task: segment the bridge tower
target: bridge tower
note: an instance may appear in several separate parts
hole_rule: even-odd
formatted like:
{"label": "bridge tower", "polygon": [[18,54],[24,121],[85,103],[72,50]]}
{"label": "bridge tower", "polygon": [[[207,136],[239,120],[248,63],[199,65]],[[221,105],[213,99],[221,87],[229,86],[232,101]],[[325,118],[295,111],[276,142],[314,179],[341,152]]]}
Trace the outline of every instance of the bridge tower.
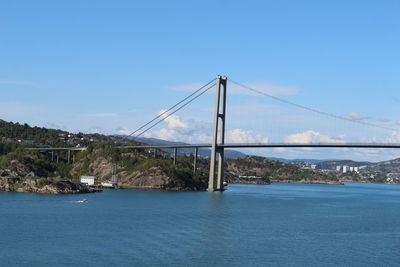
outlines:
{"label": "bridge tower", "polygon": [[[226,101],[227,77],[221,76],[216,76],[216,93],[214,114],[213,133],[213,139],[212,143],[210,165],[208,192],[220,191],[224,190],[223,182],[224,178],[224,147],[219,146],[225,144],[225,125]],[[217,162],[218,157],[218,166],[216,166]],[[216,174],[216,168],[217,170],[217,177]]]}

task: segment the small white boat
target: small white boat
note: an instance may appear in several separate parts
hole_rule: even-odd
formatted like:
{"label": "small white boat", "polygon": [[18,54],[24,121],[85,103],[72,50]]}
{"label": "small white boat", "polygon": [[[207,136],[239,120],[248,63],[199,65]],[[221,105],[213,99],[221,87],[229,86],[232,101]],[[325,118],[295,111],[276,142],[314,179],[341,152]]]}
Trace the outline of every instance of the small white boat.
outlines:
{"label": "small white boat", "polygon": [[109,188],[115,188],[119,185],[115,182],[111,181],[106,181],[108,182],[102,182],[101,185],[102,187]]}
{"label": "small white boat", "polygon": [[227,182],[223,182],[223,186],[226,187],[228,186],[228,183]]}
{"label": "small white boat", "polygon": [[89,201],[86,199],[81,199],[83,200],[79,200],[76,202],[81,203],[86,203]]}

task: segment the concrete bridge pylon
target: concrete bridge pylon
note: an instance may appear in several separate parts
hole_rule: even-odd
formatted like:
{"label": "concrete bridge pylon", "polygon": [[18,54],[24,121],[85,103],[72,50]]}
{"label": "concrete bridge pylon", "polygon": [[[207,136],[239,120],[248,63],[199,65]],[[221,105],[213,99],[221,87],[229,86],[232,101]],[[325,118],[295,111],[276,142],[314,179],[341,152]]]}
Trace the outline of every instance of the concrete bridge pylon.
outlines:
{"label": "concrete bridge pylon", "polygon": [[213,135],[213,139],[211,149],[209,180],[208,190],[209,192],[220,191],[224,191],[223,181],[224,183],[224,149],[223,145],[225,144],[225,126],[226,104],[227,82],[227,77],[223,76],[216,76],[216,94],[214,112]]}

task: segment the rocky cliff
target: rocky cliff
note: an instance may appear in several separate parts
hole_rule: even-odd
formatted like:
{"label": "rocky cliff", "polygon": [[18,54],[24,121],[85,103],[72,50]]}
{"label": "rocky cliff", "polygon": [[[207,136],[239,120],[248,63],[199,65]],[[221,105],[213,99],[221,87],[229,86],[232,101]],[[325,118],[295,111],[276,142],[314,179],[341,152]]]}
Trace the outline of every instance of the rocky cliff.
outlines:
{"label": "rocky cliff", "polygon": [[180,159],[178,166],[174,166],[170,158],[166,158],[162,155],[157,158],[152,158],[144,153],[110,149],[106,147],[98,147],[81,153],[74,164],[70,172],[73,177],[78,177],[81,175],[92,175],[96,177],[97,182],[106,181],[111,179],[114,169],[114,174],[120,186],[126,188],[154,189],[157,190],[206,190],[207,186],[207,176],[200,171],[197,175],[193,175],[190,163],[186,161],[184,157]]}
{"label": "rocky cliff", "polygon": [[[10,153],[5,157],[0,157],[1,162],[0,171],[0,191],[23,192],[57,194],[66,194],[87,193],[98,192],[98,190],[92,189],[81,185],[77,182],[73,182],[68,179],[70,177],[63,177],[57,169],[57,164],[51,164],[43,155],[22,151]],[[59,167],[65,166],[63,163]]]}

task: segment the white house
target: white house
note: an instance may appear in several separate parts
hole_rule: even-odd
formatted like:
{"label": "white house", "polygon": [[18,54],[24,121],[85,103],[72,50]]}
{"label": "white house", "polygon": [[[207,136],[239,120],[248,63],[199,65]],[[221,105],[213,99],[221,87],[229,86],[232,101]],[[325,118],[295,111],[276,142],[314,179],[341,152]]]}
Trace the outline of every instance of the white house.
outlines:
{"label": "white house", "polygon": [[95,177],[93,176],[81,176],[80,182],[83,184],[92,185],[94,185],[94,181]]}

